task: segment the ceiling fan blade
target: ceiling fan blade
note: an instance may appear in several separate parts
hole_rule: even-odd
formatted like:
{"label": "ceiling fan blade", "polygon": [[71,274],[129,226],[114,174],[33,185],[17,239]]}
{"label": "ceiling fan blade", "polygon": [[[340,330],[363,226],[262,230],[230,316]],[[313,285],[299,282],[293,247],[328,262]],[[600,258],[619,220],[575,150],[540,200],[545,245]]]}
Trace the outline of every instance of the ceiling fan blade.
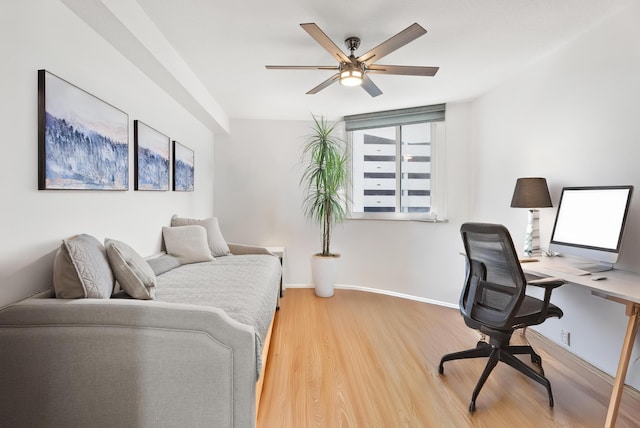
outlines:
{"label": "ceiling fan blade", "polygon": [[404,30],[377,46],[359,57],[358,61],[363,63],[368,66],[374,62],[378,61],[383,57],[412,41],[428,32],[416,22]]}
{"label": "ceiling fan blade", "polygon": [[439,67],[406,66],[388,65],[379,65],[375,64],[377,65],[372,65],[366,68],[368,73],[383,74],[404,75],[427,76],[433,76],[439,71]]}
{"label": "ceiling fan blade", "polygon": [[299,25],[306,31],[326,50],[336,59],[340,62],[345,62],[350,63],[351,61],[347,55],[339,48],[335,44],[315,23],[304,23]]}
{"label": "ceiling fan blade", "polygon": [[307,92],[306,94],[314,94],[336,82],[339,78],[339,73],[336,73],[336,74],[332,76],[328,79],[323,82]]}
{"label": "ceiling fan blade", "polygon": [[382,94],[382,92],[365,73],[363,76],[363,80],[361,85],[364,90],[368,92],[370,96],[374,97],[378,96]]}
{"label": "ceiling fan blade", "polygon": [[265,67],[266,69],[289,70],[337,70],[340,68],[337,66],[292,66],[272,65],[266,65]]}

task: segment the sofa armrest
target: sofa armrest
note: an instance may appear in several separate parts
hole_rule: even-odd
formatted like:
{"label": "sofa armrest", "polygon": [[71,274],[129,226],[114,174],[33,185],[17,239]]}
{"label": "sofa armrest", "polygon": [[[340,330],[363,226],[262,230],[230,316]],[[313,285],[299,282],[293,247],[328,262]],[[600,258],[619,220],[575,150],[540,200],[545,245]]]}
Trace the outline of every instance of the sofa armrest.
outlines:
{"label": "sofa armrest", "polygon": [[256,366],[255,333],[253,328],[235,321],[219,309],[151,301],[82,299],[74,300],[50,299],[30,299],[0,310],[0,418],[9,426],[40,426],[44,420],[51,426],[127,426],[134,422],[137,427],[188,426],[252,427],[255,423],[255,398]]}
{"label": "sofa armrest", "polygon": [[277,256],[266,248],[266,247],[250,245],[233,243],[228,243],[229,248],[232,254],[236,255],[253,254],[263,254]]}

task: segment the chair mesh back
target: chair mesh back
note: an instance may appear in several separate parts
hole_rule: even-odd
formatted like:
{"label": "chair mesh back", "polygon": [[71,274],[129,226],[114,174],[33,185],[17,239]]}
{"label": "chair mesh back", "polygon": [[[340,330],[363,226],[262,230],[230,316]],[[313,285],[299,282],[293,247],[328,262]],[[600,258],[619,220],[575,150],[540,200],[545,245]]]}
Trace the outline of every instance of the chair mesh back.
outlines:
{"label": "chair mesh back", "polygon": [[[461,306],[466,314],[476,321],[499,327],[506,325],[509,319],[513,317],[517,311],[524,296],[526,281],[522,272],[511,238],[507,229],[501,225],[478,223],[465,223],[460,230],[465,247],[467,259],[467,273],[464,293],[461,299]],[[470,299],[469,292],[474,293]]]}

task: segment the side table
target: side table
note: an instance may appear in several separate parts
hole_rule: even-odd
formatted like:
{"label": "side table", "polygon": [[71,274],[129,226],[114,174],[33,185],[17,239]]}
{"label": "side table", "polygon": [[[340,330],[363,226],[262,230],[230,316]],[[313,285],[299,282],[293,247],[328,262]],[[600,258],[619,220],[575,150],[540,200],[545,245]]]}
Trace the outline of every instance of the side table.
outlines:
{"label": "side table", "polygon": [[282,246],[268,246],[264,248],[279,257],[281,265],[283,269],[280,282],[280,297],[284,297],[284,293],[285,289],[283,280],[284,274],[284,262],[286,247]]}

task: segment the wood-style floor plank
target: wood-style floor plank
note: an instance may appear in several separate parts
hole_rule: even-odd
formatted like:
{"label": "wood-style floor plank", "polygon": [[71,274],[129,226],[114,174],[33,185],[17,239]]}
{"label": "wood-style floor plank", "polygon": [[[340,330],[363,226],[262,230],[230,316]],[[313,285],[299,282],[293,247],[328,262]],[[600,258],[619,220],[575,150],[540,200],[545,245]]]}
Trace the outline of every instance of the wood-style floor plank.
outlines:
{"label": "wood-style floor plank", "polygon": [[[466,327],[458,310],[394,297],[358,291],[338,290],[333,298],[316,298],[312,289],[288,289],[276,316],[258,417],[258,428],[355,427],[565,427],[603,427],[612,386],[612,379],[531,330],[526,335],[543,359],[543,366],[553,388],[555,407],[549,408],[545,388],[502,363],[495,368],[477,399],[477,411],[472,415],[468,413],[469,399],[487,359],[463,360],[446,362],[444,375],[438,375],[438,365],[442,354],[474,347],[479,334]],[[640,393],[625,387],[617,427],[640,427]],[[513,341],[523,341],[522,335],[516,334]]]}

